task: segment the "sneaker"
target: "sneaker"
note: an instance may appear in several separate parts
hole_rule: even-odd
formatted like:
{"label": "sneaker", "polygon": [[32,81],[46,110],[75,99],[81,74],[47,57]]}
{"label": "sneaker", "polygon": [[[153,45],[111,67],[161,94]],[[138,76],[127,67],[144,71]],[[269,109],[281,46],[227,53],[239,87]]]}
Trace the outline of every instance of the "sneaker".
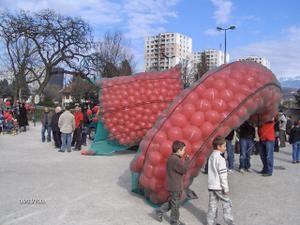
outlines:
{"label": "sneaker", "polygon": [[295,161],[291,162],[294,164],[297,162]]}
{"label": "sneaker", "polygon": [[253,170],[249,168],[247,169],[245,169],[245,171],[250,173],[254,171]]}
{"label": "sneaker", "polygon": [[240,169],[239,172],[243,174],[245,173],[245,170],[244,169]]}
{"label": "sneaker", "polygon": [[158,222],[162,222],[163,218],[163,214],[158,210],[156,210],[155,213],[155,217]]}
{"label": "sneaker", "polygon": [[298,161],[297,159],[296,163],[300,163],[299,159]]}
{"label": "sneaker", "polygon": [[232,169],[228,169],[228,175],[230,175],[234,172],[233,171]]}
{"label": "sneaker", "polygon": [[174,223],[171,222],[171,225],[187,225],[184,223],[179,221]]}
{"label": "sneaker", "polygon": [[57,152],[66,152],[64,151],[60,150]]}
{"label": "sneaker", "polygon": [[266,173],[264,174],[262,174],[262,176],[267,177],[272,176],[272,174]]}
{"label": "sneaker", "polygon": [[263,170],[262,169],[261,171],[257,173],[264,174],[267,172]]}

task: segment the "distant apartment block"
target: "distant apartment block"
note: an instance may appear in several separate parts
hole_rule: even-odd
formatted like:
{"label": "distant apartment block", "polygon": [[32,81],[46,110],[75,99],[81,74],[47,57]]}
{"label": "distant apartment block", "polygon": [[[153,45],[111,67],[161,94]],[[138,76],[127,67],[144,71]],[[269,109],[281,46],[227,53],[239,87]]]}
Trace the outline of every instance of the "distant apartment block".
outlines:
{"label": "distant apartment block", "polygon": [[[201,52],[194,52],[193,55],[193,62],[194,68],[197,68],[197,64],[203,61],[201,60],[204,59],[206,60],[206,65],[208,66],[208,70],[214,69],[215,68],[223,64],[224,64],[224,52],[219,50],[211,49],[207,49]],[[229,62],[230,60],[230,56],[227,52],[226,61]]]}
{"label": "distant apartment block", "polygon": [[52,72],[51,72],[52,74],[48,83],[48,85],[55,85],[61,88],[63,88],[64,84],[64,70],[63,68],[55,67],[57,68],[53,68]]}
{"label": "distant apartment block", "polygon": [[271,68],[270,61],[263,57],[253,56],[248,56],[250,57],[246,57],[237,59],[237,61],[250,61],[259,63],[263,65],[269,69]]}
{"label": "distant apartment block", "polygon": [[178,33],[165,32],[167,33],[161,33],[155,36],[151,36],[145,37],[144,48],[144,67],[145,71],[156,70],[160,70],[158,71],[164,70],[170,68],[183,61],[190,58],[192,55],[192,39],[185,35]]}

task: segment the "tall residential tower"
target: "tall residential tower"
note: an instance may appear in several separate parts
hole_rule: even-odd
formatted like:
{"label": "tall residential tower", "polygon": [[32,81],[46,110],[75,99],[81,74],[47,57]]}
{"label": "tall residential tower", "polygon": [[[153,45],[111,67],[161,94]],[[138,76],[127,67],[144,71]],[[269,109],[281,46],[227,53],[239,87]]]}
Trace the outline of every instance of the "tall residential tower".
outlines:
{"label": "tall residential tower", "polygon": [[144,48],[144,67],[145,71],[156,70],[164,70],[172,67],[179,63],[180,63],[189,58],[192,57],[192,39],[189,37],[179,33],[165,32],[167,33],[161,33],[155,36],[145,37]]}

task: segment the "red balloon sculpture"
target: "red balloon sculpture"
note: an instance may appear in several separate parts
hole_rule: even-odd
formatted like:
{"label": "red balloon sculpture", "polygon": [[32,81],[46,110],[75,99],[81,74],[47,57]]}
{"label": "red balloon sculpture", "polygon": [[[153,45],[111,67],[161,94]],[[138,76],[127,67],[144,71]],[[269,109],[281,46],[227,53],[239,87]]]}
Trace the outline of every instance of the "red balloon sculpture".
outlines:
{"label": "red balloon sculpture", "polygon": [[[135,158],[131,164],[131,170],[139,174],[139,184],[151,201],[155,203],[161,203],[166,201],[169,195],[166,189],[165,183],[166,179],[166,161],[171,152],[171,146],[174,140],[183,140],[187,146],[187,150],[192,159],[187,172],[184,178],[184,187],[187,188],[191,184],[193,177],[197,176],[199,170],[204,164],[208,155],[212,152],[211,142],[216,135],[227,136],[231,130],[240,126],[245,120],[249,119],[256,123],[262,123],[271,119],[277,112],[278,106],[282,97],[281,87],[272,72],[260,64],[254,63],[235,62],[223,66],[213,71],[209,72],[200,80],[188,90],[183,92],[170,106],[161,116],[155,124],[147,133],[140,145],[141,152]],[[170,86],[167,91],[174,90]]]}
{"label": "red balloon sculpture", "polygon": [[100,105],[102,115],[101,119],[110,134],[110,139],[118,141],[121,145],[133,145],[139,143],[145,135],[147,131],[151,128],[159,116],[183,89],[180,74],[180,66],[177,66],[171,69],[161,72],[146,72],[130,76],[117,77],[106,79],[102,79],[99,84],[101,88]]}

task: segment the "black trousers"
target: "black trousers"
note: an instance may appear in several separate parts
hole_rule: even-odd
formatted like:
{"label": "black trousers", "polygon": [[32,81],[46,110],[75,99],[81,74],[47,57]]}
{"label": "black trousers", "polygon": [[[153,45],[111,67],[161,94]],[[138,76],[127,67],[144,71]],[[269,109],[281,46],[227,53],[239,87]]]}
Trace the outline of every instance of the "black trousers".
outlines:
{"label": "black trousers", "polygon": [[60,148],[62,143],[61,140],[61,132],[59,131],[53,131],[52,134],[53,132],[53,137],[55,145],[56,148]]}
{"label": "black trousers", "polygon": [[75,148],[79,150],[81,149],[82,141],[82,130],[80,126],[79,128],[75,128],[73,135],[73,137],[71,145],[74,146],[75,146]]}

